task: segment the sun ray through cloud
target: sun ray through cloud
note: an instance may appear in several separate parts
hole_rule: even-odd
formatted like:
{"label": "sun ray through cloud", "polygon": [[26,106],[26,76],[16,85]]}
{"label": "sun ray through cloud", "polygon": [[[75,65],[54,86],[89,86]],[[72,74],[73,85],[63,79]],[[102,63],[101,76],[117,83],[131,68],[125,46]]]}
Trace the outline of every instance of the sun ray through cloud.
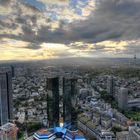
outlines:
{"label": "sun ray through cloud", "polygon": [[103,53],[107,57],[124,57],[122,56],[132,57],[132,54],[135,53],[140,57],[139,40],[139,30],[140,26],[139,21],[140,11],[139,7],[140,1],[135,0],[133,1],[127,0],[123,1],[111,0],[100,1],[96,0],[53,0],[55,1],[47,0],[1,0],[0,3],[0,60],[7,60],[15,59],[13,60],[26,59],[28,60],[33,59],[44,59],[55,58],[80,56],[87,57],[101,57]]}

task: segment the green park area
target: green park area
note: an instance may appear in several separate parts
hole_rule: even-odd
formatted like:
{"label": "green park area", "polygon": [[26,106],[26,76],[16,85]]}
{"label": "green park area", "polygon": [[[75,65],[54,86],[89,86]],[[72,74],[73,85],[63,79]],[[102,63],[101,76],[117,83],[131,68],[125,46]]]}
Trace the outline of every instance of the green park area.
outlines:
{"label": "green park area", "polygon": [[124,113],[126,117],[134,121],[140,121],[140,111],[128,111]]}

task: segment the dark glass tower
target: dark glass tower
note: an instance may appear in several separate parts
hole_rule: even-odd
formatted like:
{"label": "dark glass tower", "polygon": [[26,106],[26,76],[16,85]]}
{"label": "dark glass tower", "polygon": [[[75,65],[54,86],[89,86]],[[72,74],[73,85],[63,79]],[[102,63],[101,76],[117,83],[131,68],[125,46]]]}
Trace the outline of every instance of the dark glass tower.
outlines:
{"label": "dark glass tower", "polygon": [[47,78],[47,93],[48,91],[47,96],[47,111],[48,117],[49,127],[52,127],[59,126],[59,78]]}
{"label": "dark glass tower", "polygon": [[76,104],[77,88],[76,83],[77,85],[77,79],[65,78],[63,80],[63,110],[64,122],[67,123],[71,123],[72,129],[77,129],[77,115]]}
{"label": "dark glass tower", "polygon": [[10,71],[8,72],[4,72],[0,73],[0,125],[2,125],[6,123],[13,118],[13,113],[12,115],[13,109],[12,94],[12,75]]}
{"label": "dark glass tower", "polygon": [[113,77],[111,75],[109,78],[108,76],[107,83],[107,91],[109,95],[114,96],[115,88],[115,82]]}

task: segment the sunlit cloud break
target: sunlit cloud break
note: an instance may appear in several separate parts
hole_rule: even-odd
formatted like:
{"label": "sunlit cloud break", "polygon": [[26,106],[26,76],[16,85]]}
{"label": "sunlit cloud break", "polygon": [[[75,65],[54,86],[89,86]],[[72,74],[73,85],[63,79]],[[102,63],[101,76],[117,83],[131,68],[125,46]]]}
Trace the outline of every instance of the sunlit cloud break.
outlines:
{"label": "sunlit cloud break", "polygon": [[68,4],[69,2],[69,0],[37,0],[44,3],[55,4]]}
{"label": "sunlit cloud break", "polygon": [[0,60],[14,60],[47,59],[51,58],[74,57],[89,57],[87,56],[94,57],[133,57],[135,53],[140,58],[140,36],[139,32],[140,26],[140,11],[139,4],[140,6],[140,1],[136,0],[132,1],[128,0],[100,0],[102,1],[94,0],[0,0]]}

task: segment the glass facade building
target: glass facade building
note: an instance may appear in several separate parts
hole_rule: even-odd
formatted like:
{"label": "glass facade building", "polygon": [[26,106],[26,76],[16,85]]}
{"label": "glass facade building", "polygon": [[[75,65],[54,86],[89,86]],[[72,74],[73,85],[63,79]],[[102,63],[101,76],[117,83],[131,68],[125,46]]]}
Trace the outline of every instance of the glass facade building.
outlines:
{"label": "glass facade building", "polygon": [[59,78],[47,78],[47,109],[48,119],[49,127],[52,127],[59,126]]}
{"label": "glass facade building", "polygon": [[76,99],[77,93],[77,79],[65,78],[63,80],[63,112],[64,122],[67,123],[71,123],[71,125],[73,129],[78,129],[76,128],[77,124],[76,126],[77,119],[76,104],[77,102],[76,101],[77,97]]}
{"label": "glass facade building", "polygon": [[2,125],[6,123],[13,118],[13,113],[12,115],[13,109],[12,94],[12,76],[11,72],[4,72],[0,73],[0,125]]}

